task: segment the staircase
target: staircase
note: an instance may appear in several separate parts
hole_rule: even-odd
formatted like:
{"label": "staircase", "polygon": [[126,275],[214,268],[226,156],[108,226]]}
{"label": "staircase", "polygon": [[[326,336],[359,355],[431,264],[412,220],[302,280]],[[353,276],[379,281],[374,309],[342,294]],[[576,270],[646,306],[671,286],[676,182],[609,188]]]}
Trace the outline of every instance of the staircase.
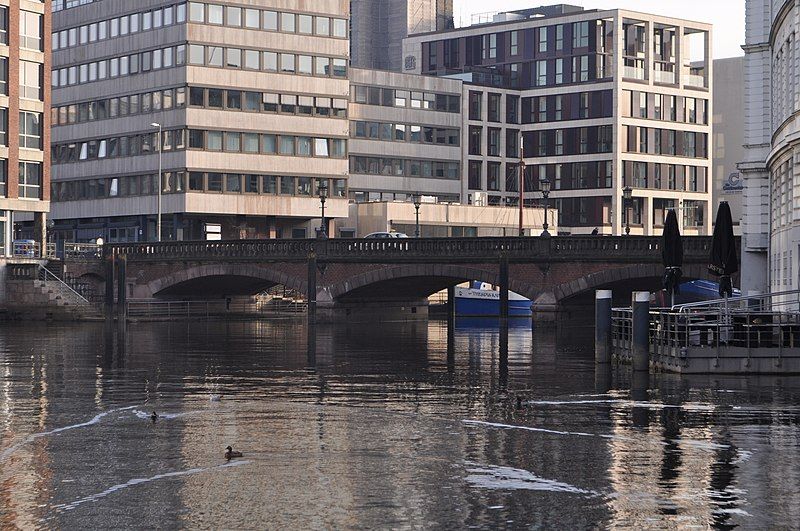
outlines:
{"label": "staircase", "polygon": [[7,313],[18,318],[34,318],[79,319],[100,316],[100,308],[46,267],[38,263],[8,265],[7,281]]}

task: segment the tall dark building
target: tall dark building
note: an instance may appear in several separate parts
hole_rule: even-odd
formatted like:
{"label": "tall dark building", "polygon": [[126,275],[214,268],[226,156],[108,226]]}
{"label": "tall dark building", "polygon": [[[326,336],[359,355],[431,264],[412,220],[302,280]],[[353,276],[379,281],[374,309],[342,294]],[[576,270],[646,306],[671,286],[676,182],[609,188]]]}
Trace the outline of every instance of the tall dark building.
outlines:
{"label": "tall dark building", "polygon": [[402,40],[410,34],[422,33],[453,28],[453,0],[351,0],[351,57],[352,65],[357,67],[399,71],[402,67]]}

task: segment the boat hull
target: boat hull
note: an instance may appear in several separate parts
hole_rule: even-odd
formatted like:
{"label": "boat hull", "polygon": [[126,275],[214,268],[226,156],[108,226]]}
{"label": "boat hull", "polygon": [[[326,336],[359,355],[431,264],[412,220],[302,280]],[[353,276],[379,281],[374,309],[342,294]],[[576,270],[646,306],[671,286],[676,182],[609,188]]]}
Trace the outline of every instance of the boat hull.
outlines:
{"label": "boat hull", "polygon": [[[455,313],[457,317],[500,317],[500,300],[499,291],[457,288],[455,295]],[[510,291],[508,309],[510,317],[531,317],[532,313],[530,300]]]}

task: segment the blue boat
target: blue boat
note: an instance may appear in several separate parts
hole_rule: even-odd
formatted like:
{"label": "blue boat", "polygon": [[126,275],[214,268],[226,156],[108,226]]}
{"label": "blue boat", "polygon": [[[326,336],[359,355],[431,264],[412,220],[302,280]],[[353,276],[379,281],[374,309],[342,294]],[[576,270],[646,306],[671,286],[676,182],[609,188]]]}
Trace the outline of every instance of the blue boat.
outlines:
{"label": "blue boat", "polygon": [[[712,281],[700,279],[683,283],[680,285],[679,292],[675,298],[675,304],[682,304],[720,299],[719,290],[719,283]],[[658,306],[665,307],[669,306],[670,304],[666,291],[662,290],[655,293],[655,301]],[[734,288],[733,296],[737,297],[741,296],[741,290]]]}
{"label": "blue boat", "polygon": [[[455,287],[455,312],[457,317],[500,317],[500,292],[485,283],[474,282],[470,288]],[[532,304],[530,300],[516,293],[509,291],[509,317],[532,317]]]}

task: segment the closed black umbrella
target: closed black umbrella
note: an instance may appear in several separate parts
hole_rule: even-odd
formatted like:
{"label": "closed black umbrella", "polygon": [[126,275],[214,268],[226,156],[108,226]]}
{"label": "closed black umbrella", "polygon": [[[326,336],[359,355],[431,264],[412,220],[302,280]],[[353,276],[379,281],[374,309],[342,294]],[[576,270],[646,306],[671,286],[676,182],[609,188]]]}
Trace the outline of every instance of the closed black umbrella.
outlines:
{"label": "closed black umbrella", "polygon": [[676,212],[669,209],[664,226],[662,238],[662,260],[665,270],[663,281],[663,285],[674,306],[674,295],[679,293],[679,286],[681,281],[682,273],[681,268],[683,264],[683,248]]}
{"label": "closed black umbrella", "polygon": [[733,229],[733,223],[730,208],[727,202],[721,202],[719,206],[713,236],[711,253],[708,271],[713,275],[719,277],[720,286],[719,290],[720,296],[732,296],[733,290],[731,276],[739,271],[739,261]]}

